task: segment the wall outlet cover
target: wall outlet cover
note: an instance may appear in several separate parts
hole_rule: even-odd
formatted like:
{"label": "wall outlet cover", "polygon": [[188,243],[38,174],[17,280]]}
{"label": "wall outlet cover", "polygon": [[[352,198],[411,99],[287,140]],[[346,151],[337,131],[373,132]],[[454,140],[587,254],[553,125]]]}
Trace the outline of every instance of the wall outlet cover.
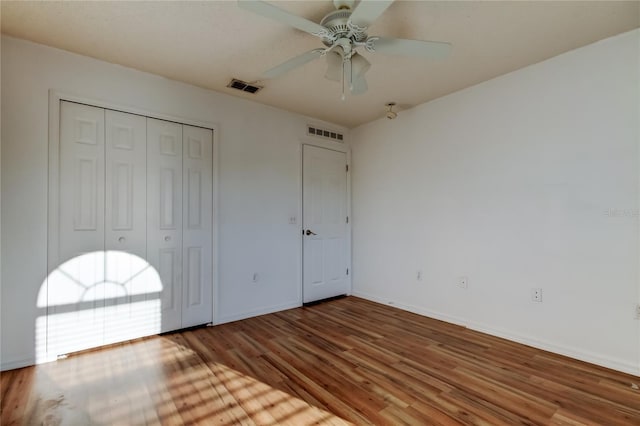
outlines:
{"label": "wall outlet cover", "polygon": [[462,288],[463,289],[467,289],[468,287],[468,277],[464,276],[460,276],[462,277],[459,277],[457,283],[458,287]]}
{"label": "wall outlet cover", "polygon": [[533,302],[542,302],[542,289],[540,288],[532,288],[531,291],[531,298]]}

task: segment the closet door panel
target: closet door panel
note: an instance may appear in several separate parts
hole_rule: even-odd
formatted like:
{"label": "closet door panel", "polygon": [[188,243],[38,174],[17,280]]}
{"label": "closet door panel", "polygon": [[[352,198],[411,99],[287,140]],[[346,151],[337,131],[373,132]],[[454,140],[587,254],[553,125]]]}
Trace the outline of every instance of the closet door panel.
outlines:
{"label": "closet door panel", "polygon": [[[106,109],[105,116],[106,186],[105,233],[105,272],[107,284],[105,288],[105,344],[126,340],[159,332],[159,280],[146,259],[146,122],[146,117]],[[154,292],[156,299],[154,303],[153,296]]]}
{"label": "closet door panel", "polygon": [[106,229],[105,241],[107,250],[120,250],[145,258],[146,252],[146,118],[142,116],[107,110],[106,115]]}
{"label": "closet door panel", "polygon": [[56,246],[49,254],[49,265],[50,273],[47,279],[47,352],[54,356],[101,345],[103,340],[105,281],[104,258],[104,188],[105,182],[104,153],[104,109],[68,102],[61,102],[60,111],[58,202],[58,228]]}
{"label": "closet door panel", "polygon": [[183,146],[181,125],[175,123],[149,118],[147,124],[147,257],[150,264],[159,275],[162,288],[160,292],[161,331],[167,331],[181,328],[182,288],[182,227],[183,179],[182,156]]}
{"label": "closet door panel", "polygon": [[182,326],[186,327],[212,322],[212,316],[212,164],[213,138],[212,130],[191,126],[183,125],[184,146],[183,153],[183,165],[184,169],[183,190],[184,197],[183,210],[184,225],[183,230],[183,287]]}
{"label": "closet door panel", "polygon": [[83,253],[104,249],[104,187],[105,183],[104,152],[104,109],[68,102],[61,102],[60,140],[60,175],[58,192],[59,196],[59,233],[58,264]]}

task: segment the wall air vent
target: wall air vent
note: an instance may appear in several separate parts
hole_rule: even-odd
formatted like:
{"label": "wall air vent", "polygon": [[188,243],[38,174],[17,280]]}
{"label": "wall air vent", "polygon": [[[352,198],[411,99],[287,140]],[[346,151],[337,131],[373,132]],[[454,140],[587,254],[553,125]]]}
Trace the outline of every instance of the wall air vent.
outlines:
{"label": "wall air vent", "polygon": [[344,142],[344,138],[343,134],[334,131],[323,129],[313,126],[308,126],[308,135],[325,138],[328,139],[340,142]]}
{"label": "wall air vent", "polygon": [[227,87],[249,93],[254,94],[261,90],[264,87],[260,86],[254,85],[250,83],[240,80],[233,78],[227,86]]}

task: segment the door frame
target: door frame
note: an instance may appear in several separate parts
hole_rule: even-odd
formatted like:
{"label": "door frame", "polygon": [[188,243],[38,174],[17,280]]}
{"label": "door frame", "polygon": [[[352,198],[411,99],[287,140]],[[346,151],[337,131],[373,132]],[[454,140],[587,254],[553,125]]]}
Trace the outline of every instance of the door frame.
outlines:
{"label": "door frame", "polygon": [[[349,271],[347,278],[347,295],[353,294],[352,283],[352,222],[351,175],[352,171],[351,160],[351,151],[348,135],[345,135],[344,143],[331,142],[308,136],[300,138],[299,153],[299,192],[298,225],[299,279],[298,300],[299,306],[303,305],[304,268],[303,237],[302,233],[304,229],[303,225],[303,216],[304,208],[303,204],[304,196],[303,168],[304,156],[304,146],[306,145],[344,153],[346,154],[346,163],[348,167],[346,174],[346,195],[347,199],[346,204],[347,214],[349,221],[346,225],[346,264]],[[320,124],[318,127],[327,127]]]}
{"label": "door frame", "polygon": [[46,263],[47,277],[58,265],[51,265],[52,259],[57,258],[57,248],[54,243],[58,241],[58,231],[57,227],[58,219],[59,150],[60,146],[59,133],[60,107],[61,101],[66,101],[158,119],[177,123],[210,129],[213,133],[212,207],[213,211],[212,226],[212,317],[210,321],[213,325],[218,322],[219,304],[219,263],[218,259],[219,247],[219,222],[218,218],[219,206],[219,132],[220,127],[217,123],[158,113],[141,108],[129,106],[110,101],[84,97],[51,88],[49,92],[48,153],[48,172],[47,233],[47,258]]}

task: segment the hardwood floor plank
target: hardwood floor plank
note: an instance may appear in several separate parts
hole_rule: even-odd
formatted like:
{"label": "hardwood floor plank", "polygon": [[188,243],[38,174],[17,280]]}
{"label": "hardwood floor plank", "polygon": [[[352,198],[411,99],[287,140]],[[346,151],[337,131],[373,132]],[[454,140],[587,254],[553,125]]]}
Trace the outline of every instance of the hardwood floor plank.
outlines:
{"label": "hardwood floor plank", "polygon": [[536,349],[362,299],[348,297],[317,305],[275,313],[232,323],[145,338],[70,355],[67,359],[38,366],[3,372],[0,376],[0,425],[66,425],[179,425],[183,424],[254,425],[360,424],[459,425],[640,425],[640,389],[640,378]]}
{"label": "hardwood floor plank", "polygon": [[313,397],[316,401],[320,403],[320,408],[324,408],[340,417],[354,421],[361,424],[371,424],[368,420],[350,407],[326,391],[323,387],[301,372],[293,367],[287,362],[275,354],[271,353],[264,355],[273,365],[284,373],[294,382],[301,387]]}
{"label": "hardwood floor plank", "polygon": [[2,388],[2,401],[0,415],[0,424],[5,425],[19,425],[24,419],[31,395],[29,392],[24,392],[24,389],[29,389],[33,386],[34,376],[34,370],[29,368],[24,368],[2,373],[0,384]]}
{"label": "hardwood floor plank", "polygon": [[550,424],[558,426],[597,426],[600,424],[598,423],[579,416],[571,412],[564,409],[559,409],[554,415],[551,420]]}
{"label": "hardwood floor plank", "polygon": [[629,425],[640,424],[640,393],[636,402],[631,406],[623,406],[597,396],[548,379],[532,376],[530,380],[542,386],[560,397],[558,398],[560,407],[579,416],[604,424],[611,425]]}
{"label": "hardwood floor plank", "polygon": [[440,426],[450,426],[463,425],[464,423],[456,419],[443,411],[443,407],[439,407],[436,400],[425,401],[421,400],[414,403],[407,409],[410,412],[416,412],[420,414],[425,421],[421,424]]}

